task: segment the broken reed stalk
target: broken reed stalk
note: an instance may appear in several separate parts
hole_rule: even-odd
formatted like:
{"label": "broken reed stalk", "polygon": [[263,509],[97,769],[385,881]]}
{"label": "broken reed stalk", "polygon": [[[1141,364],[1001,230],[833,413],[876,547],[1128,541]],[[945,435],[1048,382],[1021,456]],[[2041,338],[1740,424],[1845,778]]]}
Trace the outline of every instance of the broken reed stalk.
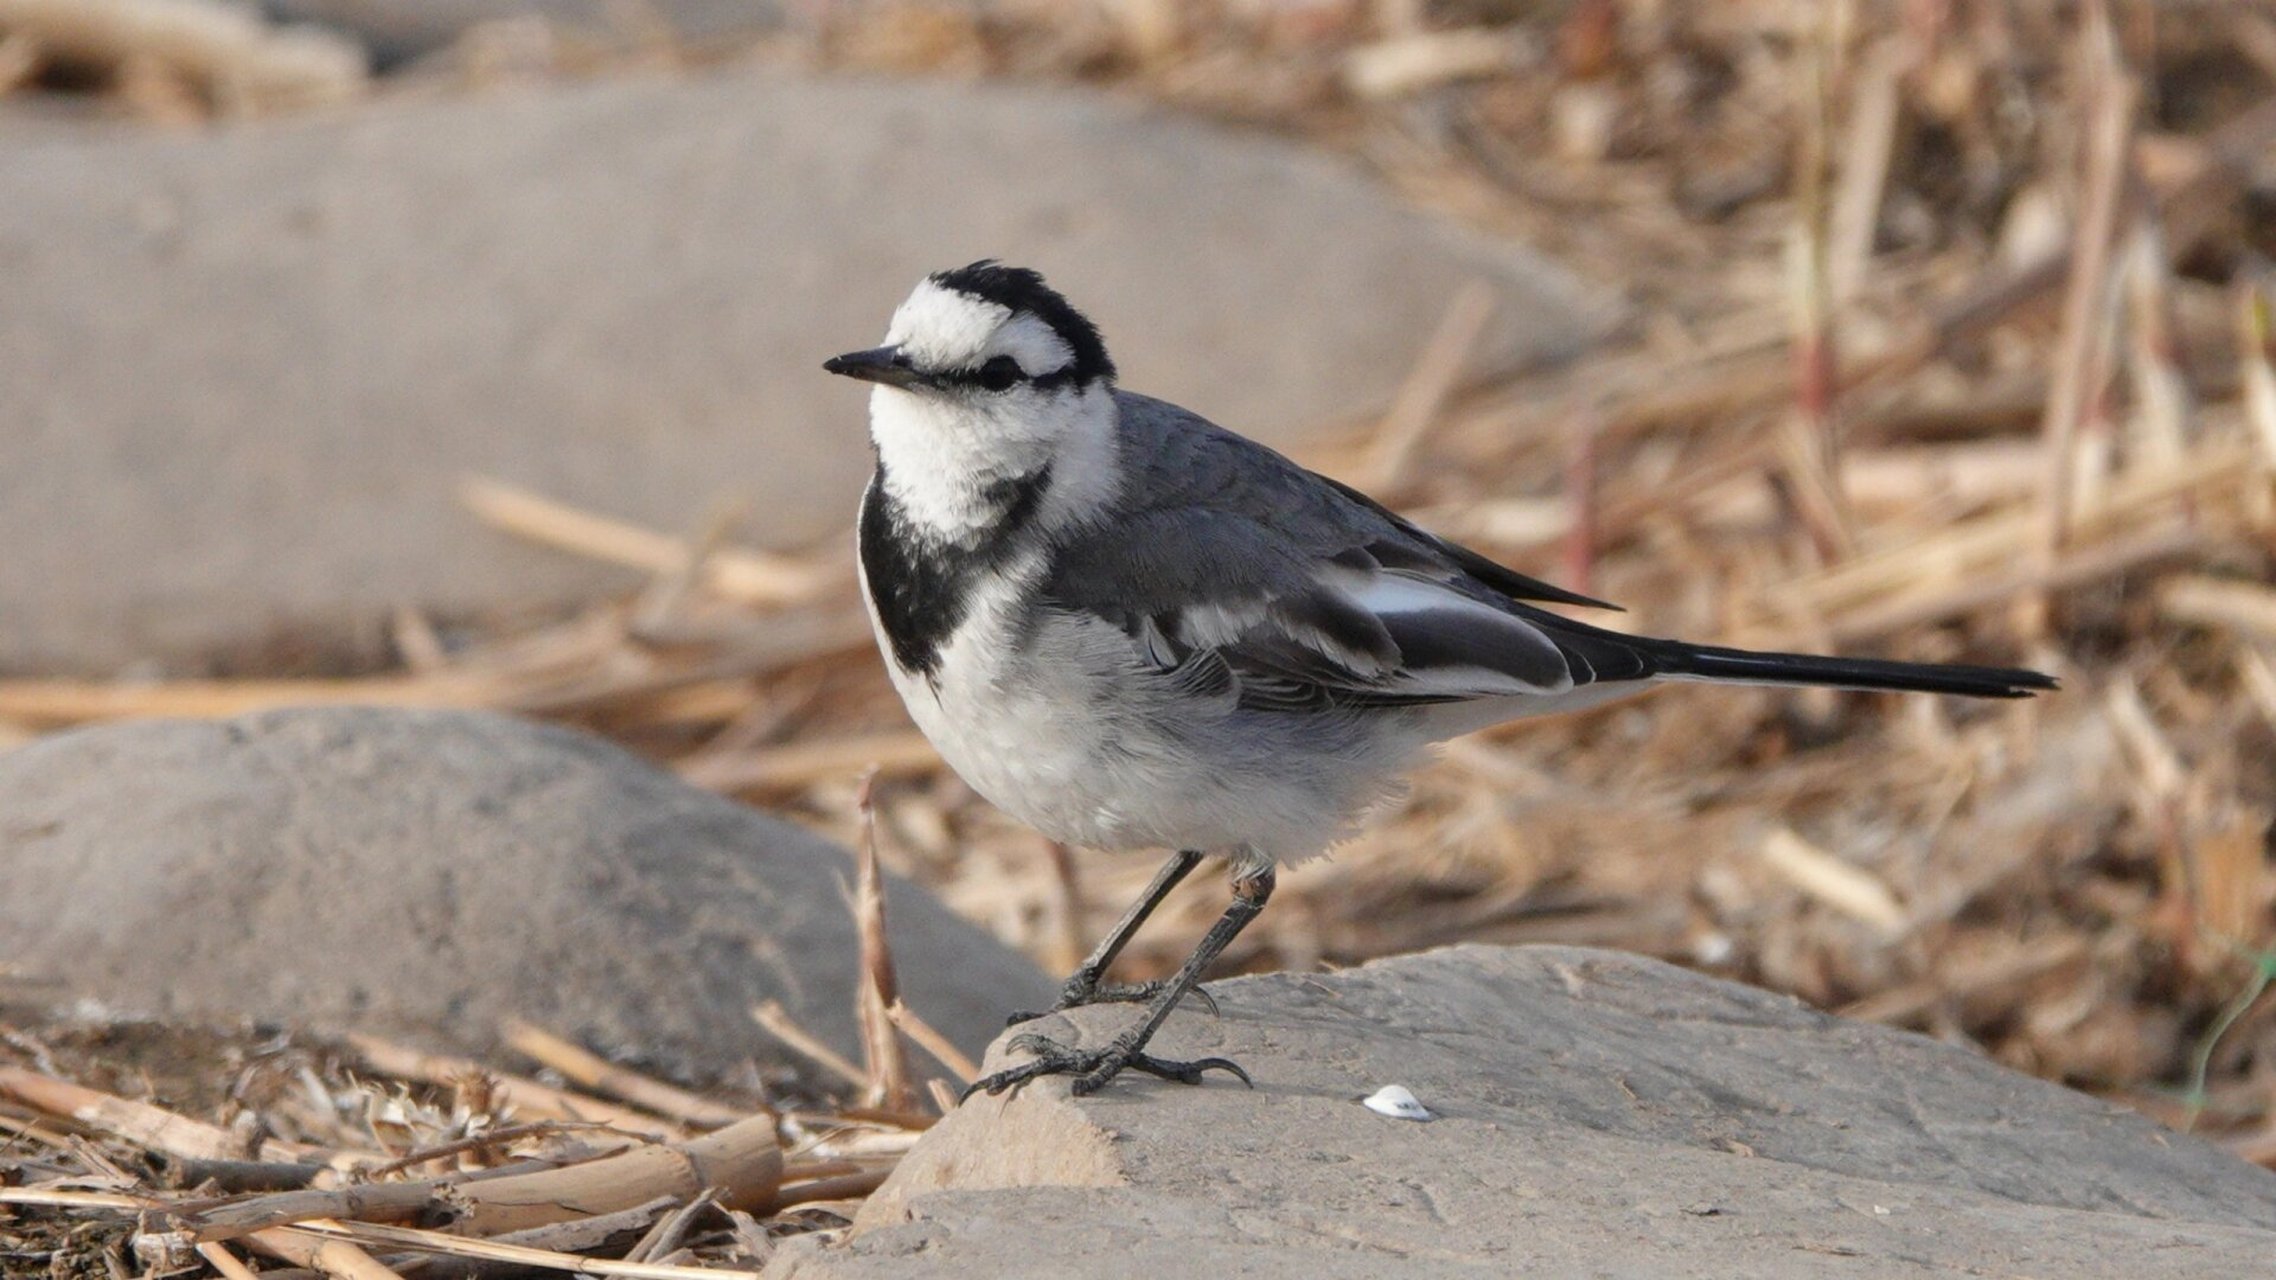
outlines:
{"label": "broken reed stalk", "polygon": [[1903,77],[1918,60],[1918,47],[1908,35],[1900,34],[1881,39],[1868,52],[1858,70],[1841,156],[1839,178],[1828,219],[1826,276],[1834,306],[1846,305],[1863,285],[1873,253],[1902,111],[1901,92]]}
{"label": "broken reed stalk", "polygon": [[1563,480],[1567,522],[1563,538],[1563,565],[1565,585],[1584,596],[1593,593],[1597,552],[1600,543],[1599,422],[1593,408],[1577,414],[1568,433]]}
{"label": "broken reed stalk", "polygon": [[[1780,591],[1804,613],[1835,619],[1849,610],[1890,604],[1893,598],[1927,589],[1940,590],[1974,576],[2000,573],[2018,557],[2030,555],[2039,528],[2038,512],[2010,508],[1960,520],[1886,551],[1869,552],[1849,562],[1799,576],[1781,585]],[[2084,541],[2117,536],[2142,525],[2186,495],[2205,509],[2217,502],[2235,503],[2256,483],[2249,450],[2233,441],[2209,440],[2172,467],[2136,466],[2121,474],[2099,505],[2076,514],[2072,535]]]}
{"label": "broken reed stalk", "polygon": [[226,1240],[277,1227],[318,1219],[407,1221],[426,1218],[447,1221],[458,1229],[485,1236],[628,1210],[666,1196],[679,1203],[710,1189],[726,1207],[753,1211],[769,1206],[781,1181],[783,1158],[772,1117],[760,1116],[684,1142],[638,1147],[558,1167],[503,1172],[487,1170],[443,1178],[269,1194],[181,1216],[183,1227],[194,1241]]}
{"label": "broken reed stalk", "polygon": [[1064,843],[1047,839],[1042,842],[1050,874],[1046,886],[1049,920],[1046,930],[1045,968],[1052,972],[1071,972],[1080,964],[1088,948],[1084,940],[1082,916],[1082,900],[1076,863],[1071,849]]}
{"label": "broken reed stalk", "polygon": [[486,477],[468,476],[460,484],[460,500],[478,519],[508,533],[542,545],[667,578],[700,562],[705,586],[725,598],[757,606],[781,606],[808,603],[838,587],[838,568],[747,548],[713,547],[703,554],[686,540],[572,506]]}
{"label": "broken reed stalk", "polygon": [[979,1067],[944,1035],[920,1017],[901,1000],[897,999],[886,1010],[894,1026],[931,1056],[942,1066],[957,1076],[959,1084],[967,1084],[980,1074]]}
{"label": "broken reed stalk", "polygon": [[387,1224],[335,1222],[318,1219],[281,1232],[290,1236],[299,1233],[374,1246],[411,1250],[439,1256],[470,1258],[514,1266],[625,1280],[758,1280],[756,1273],[733,1269],[657,1263],[637,1263],[599,1258]]}
{"label": "broken reed stalk", "polygon": [[2235,656],[2235,665],[2240,682],[2258,709],[2262,718],[2271,730],[2276,730],[2276,666],[2265,653],[2246,647],[2240,647]]}
{"label": "broken reed stalk", "polygon": [[0,28],[23,36],[56,61],[118,69],[143,63],[192,77],[214,108],[239,113],[286,111],[347,102],[363,95],[368,79],[363,50],[351,40],[315,27],[272,28],[255,11],[210,0],[0,0]]}
{"label": "broken reed stalk", "polygon": [[[2111,259],[2128,167],[2127,156],[2138,89],[2120,61],[2104,0],[2088,0],[2081,38],[2082,111],[2087,130],[2082,178],[2082,208],[2057,349],[2054,375],[2042,425],[2046,454],[2039,554],[2051,562],[2071,533],[2078,442],[2084,421],[2099,397],[2097,347],[2108,297]],[[2044,630],[2046,598],[2040,594],[2030,606],[2025,621],[2030,632]]]}
{"label": "broken reed stalk", "polygon": [[[483,1243],[530,1248],[572,1257],[601,1247],[623,1234],[646,1230],[678,1203],[668,1195],[631,1209],[500,1234],[486,1239]],[[498,1274],[501,1268],[489,1260],[458,1255],[421,1254],[417,1280],[476,1280]]]}
{"label": "broken reed stalk", "polygon": [[2246,417],[2256,446],[2255,469],[2264,481],[2254,488],[2250,514],[2263,525],[2276,515],[2276,495],[2272,495],[2267,477],[2276,477],[2276,323],[2272,323],[2266,275],[2253,272],[2238,284],[2237,335]]}
{"label": "broken reed stalk", "polygon": [[668,570],[657,572],[630,605],[628,628],[634,636],[670,635],[673,619],[681,614],[705,573],[744,514],[741,504],[723,503],[699,524],[693,536],[681,543],[682,559]]}
{"label": "broken reed stalk", "polygon": [[1910,919],[1886,883],[1868,871],[1841,859],[1803,838],[1788,826],[1775,826],[1763,840],[1760,849],[1765,864],[1808,896],[1871,928],[1884,939],[1893,940],[1907,932]]}
{"label": "broken reed stalk", "polygon": [[1449,304],[1443,318],[1399,388],[1379,430],[1364,469],[1365,487],[1387,500],[1408,487],[1423,442],[1459,383],[1470,356],[1494,312],[1494,292],[1482,280],[1466,280]]}
{"label": "broken reed stalk", "polygon": [[2152,211],[2144,211],[2135,217],[2128,237],[2122,270],[2126,287],[2129,379],[2134,393],[2136,411],[2130,436],[2134,454],[2168,464],[2186,454],[2192,433],[2194,398],[2185,368],[2173,313],[2172,274],[2160,218]]}
{"label": "broken reed stalk", "polygon": [[2175,527],[2155,528],[2089,546],[2075,546],[2060,553],[2052,564],[2027,559],[2017,567],[1956,582],[1943,590],[1908,593],[1826,620],[1822,632],[1824,638],[1838,645],[1881,639],[1912,627],[1945,622],[2029,596],[2073,589],[2101,581],[2138,568],[2203,552],[2218,540],[2214,532],[2186,524]]}
{"label": "broken reed stalk", "polygon": [[876,768],[882,776],[897,777],[935,772],[943,766],[937,751],[922,734],[914,731],[890,731],[865,736],[818,740],[775,747],[694,757],[675,767],[682,779],[696,786],[723,793],[777,790],[809,786],[822,781],[839,779],[866,766]]}
{"label": "broken reed stalk", "polygon": [[400,1273],[380,1263],[352,1241],[320,1238],[285,1229],[271,1229],[250,1234],[248,1243],[269,1256],[342,1280],[404,1280]]}
{"label": "broken reed stalk", "polygon": [[158,1202],[149,1196],[102,1192],[0,1186],[0,1205],[11,1205],[68,1208],[143,1210],[158,1207]]}
{"label": "broken reed stalk", "polygon": [[715,1193],[708,1189],[671,1211],[660,1216],[625,1255],[627,1262],[645,1262],[662,1260],[679,1248],[696,1217],[718,1205]]}
{"label": "broken reed stalk", "polygon": [[473,1060],[417,1050],[364,1034],[349,1034],[345,1039],[366,1064],[382,1075],[449,1087],[471,1077],[486,1077],[495,1083],[498,1101],[522,1114],[602,1125],[630,1136],[663,1142],[687,1136],[679,1124],[617,1104],[555,1088],[531,1079],[496,1072]]}
{"label": "broken reed stalk", "polygon": [[716,1127],[732,1124],[747,1118],[749,1113],[702,1097],[607,1060],[525,1021],[513,1018],[500,1031],[505,1045],[556,1071],[573,1083],[690,1125]]}
{"label": "broken reed stalk", "polygon": [[38,40],[28,32],[16,31],[0,37],[0,96],[4,96],[26,85],[41,70],[45,54]]}
{"label": "broken reed stalk", "polygon": [[251,1147],[238,1135],[149,1104],[122,1098],[23,1068],[0,1065],[0,1095],[12,1096],[29,1105],[164,1155],[193,1160],[238,1160],[251,1158],[282,1163],[307,1163],[321,1160],[327,1153],[313,1147],[271,1138],[258,1139]]}
{"label": "broken reed stalk", "polygon": [[[539,1137],[585,1132],[603,1135],[627,1136],[604,1125],[558,1120],[540,1120],[532,1122],[485,1129],[465,1137],[415,1148],[383,1163],[358,1170],[360,1176],[371,1179],[405,1171],[426,1163],[471,1152],[497,1151],[514,1142]],[[241,1189],[278,1191],[298,1189],[294,1186],[248,1186]],[[185,1185],[196,1185],[185,1178]]]}
{"label": "broken reed stalk", "polygon": [[750,1012],[754,1021],[784,1044],[845,1082],[859,1088],[866,1088],[870,1080],[864,1071],[799,1026],[779,1001],[767,1000],[754,1007]]}
{"label": "broken reed stalk", "polygon": [[204,1242],[195,1245],[195,1252],[226,1280],[257,1280],[257,1274],[224,1245],[218,1242]]}
{"label": "broken reed stalk", "polygon": [[438,676],[349,679],[183,680],[147,684],[56,678],[0,679],[0,719],[36,728],[55,728],[85,723],[130,718],[223,718],[271,708],[298,706],[482,707],[492,705],[481,682]]}
{"label": "broken reed stalk", "polygon": [[2232,630],[2240,635],[2265,642],[2276,642],[2276,590],[2266,585],[2200,574],[2172,577],[2159,584],[2154,595],[2159,613],[2178,622]]}
{"label": "broken reed stalk", "polygon": [[784,1188],[779,1202],[782,1207],[828,1201],[856,1199],[874,1192],[891,1174],[891,1168],[878,1168],[818,1179]]}
{"label": "broken reed stalk", "polygon": [[878,771],[873,767],[864,772],[857,787],[855,802],[861,830],[856,846],[856,878],[851,902],[860,950],[860,968],[856,998],[866,1066],[863,1105],[897,1111],[911,1110],[915,1104],[906,1054],[890,1011],[900,998],[886,925],[883,881],[877,851],[874,787]]}
{"label": "broken reed stalk", "polygon": [[1839,482],[1838,358],[1829,265],[1828,181],[1837,6],[1804,4],[1798,12],[1817,14],[1812,37],[1799,42],[1797,108],[1801,123],[1796,136],[1794,216],[1788,239],[1788,278],[1793,329],[1794,414],[1781,429],[1779,454],[1785,467],[1778,491],[1808,532],[1822,562],[1837,562],[1855,553],[1857,535]]}

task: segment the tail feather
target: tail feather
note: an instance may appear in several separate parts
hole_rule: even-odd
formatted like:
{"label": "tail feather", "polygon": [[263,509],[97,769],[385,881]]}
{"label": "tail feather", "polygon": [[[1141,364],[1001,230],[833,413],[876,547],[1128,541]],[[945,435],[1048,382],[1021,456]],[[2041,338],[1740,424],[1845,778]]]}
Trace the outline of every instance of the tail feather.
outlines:
{"label": "tail feather", "polygon": [[1821,686],[1862,690],[1938,693],[1990,698],[2021,698],[2060,687],[2054,678],[2031,670],[1952,664],[1930,664],[1769,652],[1758,652],[1669,641],[1659,654],[1658,674],[1670,678],[1780,685]]}

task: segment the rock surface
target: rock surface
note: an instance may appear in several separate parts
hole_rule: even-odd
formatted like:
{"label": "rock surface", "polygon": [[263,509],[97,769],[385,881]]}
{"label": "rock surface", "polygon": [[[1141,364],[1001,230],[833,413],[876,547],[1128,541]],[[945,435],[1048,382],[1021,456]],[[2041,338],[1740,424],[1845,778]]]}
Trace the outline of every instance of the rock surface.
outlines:
{"label": "rock surface", "polygon": [[563,599],[629,585],[629,575],[517,543],[474,522],[454,498],[462,473],[490,475],[610,515],[686,530],[722,501],[747,500],[763,540],[787,546],[846,532],[869,461],[863,390],[819,371],[823,357],[877,341],[893,308],[924,272],[991,254],[1041,267],[1102,323],[1129,384],[1270,439],[1383,405],[1464,281],[1485,279],[1502,302],[1475,366],[1499,369],[1576,350],[1606,318],[1605,308],[1526,254],[1415,214],[1348,169],[1283,143],[1076,92],[743,74],[687,81],[616,81],[368,109],[187,135],[42,129],[0,144],[0,458],[0,669],[106,673],[144,658],[186,666],[278,636],[372,651],[389,610],[407,602],[441,614]]}
{"label": "rock surface", "polygon": [[[852,1013],[857,944],[840,886],[852,876],[849,854],[790,825],[684,784],[593,737],[483,713],[348,709],[271,712],[225,722],[149,722],[76,730],[0,754],[0,963],[136,1011],[264,1018],[397,1035],[476,1052],[491,1048],[500,1019],[516,1015],[595,1044],[713,1073],[751,1056],[783,1056],[748,1015],[756,1001],[779,998],[805,1027],[850,1056],[860,1052]],[[1044,998],[1052,985],[1026,961],[903,881],[889,888],[889,921],[908,1003],[961,1044],[984,1046],[1017,1001]]]}
{"label": "rock surface", "polygon": [[[2192,1138],[1925,1038],[1821,1015],[1789,1000],[1634,957],[1576,949],[1461,947],[1324,975],[1279,975],[1215,985],[1224,1016],[1180,1011],[1157,1044],[1167,1056],[1229,1054],[1255,1074],[1255,1091],[1217,1079],[1196,1090],[1139,1077],[1082,1100],[1053,1080],[1006,1099],[976,1098],[931,1131],[861,1215],[847,1245],[787,1249],[768,1270],[769,1280],[916,1280],[921,1277],[1493,1277],[2122,1277],[2254,1274],[2276,1253],[2276,1178]],[[1375,1115],[1358,1100],[1388,1083],[1404,1084],[1441,1118],[1427,1124]],[[1037,1029],[1099,1044],[1131,1014],[1109,1008],[1056,1019]]]}

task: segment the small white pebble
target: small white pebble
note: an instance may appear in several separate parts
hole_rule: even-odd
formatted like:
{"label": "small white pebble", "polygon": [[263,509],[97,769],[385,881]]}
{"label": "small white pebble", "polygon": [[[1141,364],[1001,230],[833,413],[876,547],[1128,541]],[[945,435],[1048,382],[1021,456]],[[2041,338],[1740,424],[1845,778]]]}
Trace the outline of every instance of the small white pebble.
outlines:
{"label": "small white pebble", "polygon": [[1363,1105],[1376,1113],[1394,1118],[1423,1122],[1434,1120],[1436,1116],[1420,1103],[1406,1087],[1394,1084],[1385,1086],[1363,1100]]}

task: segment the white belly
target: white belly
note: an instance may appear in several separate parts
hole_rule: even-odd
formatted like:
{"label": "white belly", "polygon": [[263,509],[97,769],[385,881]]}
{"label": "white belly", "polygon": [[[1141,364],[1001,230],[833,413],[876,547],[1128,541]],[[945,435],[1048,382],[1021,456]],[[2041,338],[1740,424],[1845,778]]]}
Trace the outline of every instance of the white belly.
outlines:
{"label": "white belly", "polygon": [[900,668],[880,636],[887,667],[912,719],[964,780],[996,806],[1055,840],[1104,849],[1168,847],[1286,860],[1315,855],[1348,831],[1357,815],[1387,792],[1421,745],[1421,735],[1390,734],[1352,724],[1286,721],[1183,695],[1168,676],[1140,663],[1130,638],[1102,620],[1059,617],[1025,632],[1014,625],[1009,590],[980,598],[944,647],[932,678]]}

